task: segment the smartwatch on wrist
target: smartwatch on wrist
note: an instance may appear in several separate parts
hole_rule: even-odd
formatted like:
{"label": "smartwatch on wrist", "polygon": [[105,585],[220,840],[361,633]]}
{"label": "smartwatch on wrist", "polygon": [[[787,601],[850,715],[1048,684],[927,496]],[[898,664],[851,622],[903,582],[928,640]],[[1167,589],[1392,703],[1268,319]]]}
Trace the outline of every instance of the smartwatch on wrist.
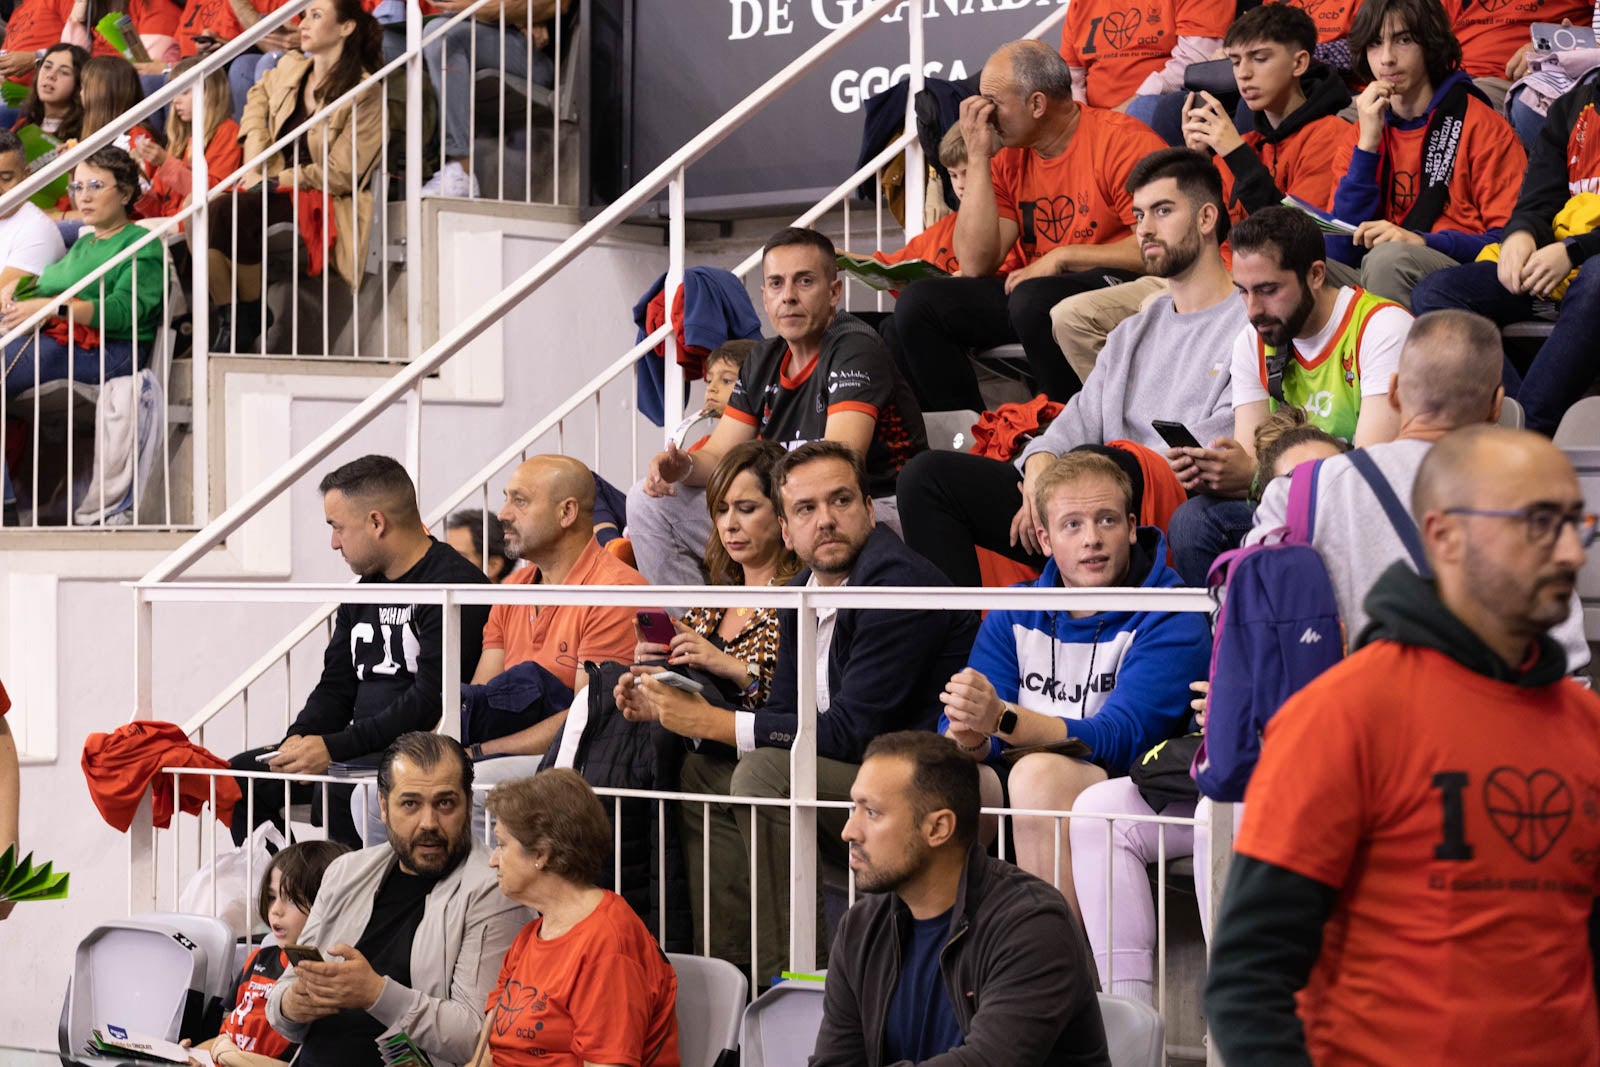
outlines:
{"label": "smartwatch on wrist", "polygon": [[1003,703],[1003,709],[997,721],[996,733],[1010,734],[1017,728],[1019,717],[1014,707],[1009,703]]}
{"label": "smartwatch on wrist", "polygon": [[468,748],[468,752],[471,759],[475,761],[483,759],[485,756],[483,749],[482,743],[473,743]]}
{"label": "smartwatch on wrist", "polygon": [[1588,254],[1580,242],[1578,237],[1574,236],[1564,239],[1564,246],[1570,262],[1575,269],[1585,262]]}

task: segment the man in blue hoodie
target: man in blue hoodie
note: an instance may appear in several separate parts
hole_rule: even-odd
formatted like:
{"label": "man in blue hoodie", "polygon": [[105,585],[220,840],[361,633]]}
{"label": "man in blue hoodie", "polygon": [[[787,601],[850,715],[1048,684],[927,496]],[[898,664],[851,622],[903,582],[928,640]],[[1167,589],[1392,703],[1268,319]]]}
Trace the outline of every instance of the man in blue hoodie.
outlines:
{"label": "man in blue hoodie", "polygon": [[[982,767],[986,807],[1000,804],[1002,784],[1011,807],[1067,811],[1087,786],[1125,772],[1135,759],[1163,739],[1182,733],[1188,719],[1189,681],[1206,676],[1210,642],[1206,619],[1199,613],[1139,611],[998,611],[991,611],[982,624],[967,667],[953,676],[940,697],[945,709],[939,728]],[[1051,558],[1035,585],[1040,588],[1178,587],[1182,580],[1166,564],[1166,545],[1159,529],[1138,527],[1128,477],[1117,464],[1099,453],[1075,450],[1060,457],[1039,476],[1036,493],[1039,540]],[[1018,866],[1056,885],[1076,912],[1067,823],[1040,817],[1015,820]],[[1078,751],[1034,751],[1008,764],[1007,748],[1046,745]]]}

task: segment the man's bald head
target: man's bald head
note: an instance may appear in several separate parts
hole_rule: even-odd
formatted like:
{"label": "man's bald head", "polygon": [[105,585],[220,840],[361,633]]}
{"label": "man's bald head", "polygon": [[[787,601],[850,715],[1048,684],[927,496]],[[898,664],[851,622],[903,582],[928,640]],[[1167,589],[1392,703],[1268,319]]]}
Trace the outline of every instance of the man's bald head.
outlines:
{"label": "man's bald head", "polygon": [[1585,560],[1583,533],[1589,528],[1581,490],[1572,464],[1551,441],[1535,433],[1483,424],[1456,430],[1441,437],[1424,458],[1413,487],[1412,506],[1442,602],[1513,667],[1527,655],[1528,643],[1568,617],[1577,575]]}
{"label": "man's bald head", "polygon": [[994,52],[985,65],[985,70],[1004,76],[1024,98],[1040,92],[1050,101],[1071,101],[1072,90],[1070,69],[1058,51],[1037,40],[1019,40],[1004,44]]}
{"label": "man's bald head", "polygon": [[1492,422],[1498,417],[1498,400],[1504,355],[1498,329],[1489,319],[1475,313],[1458,310],[1441,310],[1418,317],[1410,328],[1398,364],[1397,393],[1403,425],[1418,422],[1444,430]]}
{"label": "man's bald head", "polygon": [[572,458],[558,455],[539,455],[526,460],[513,471],[505,490],[505,504],[499,514],[505,534],[507,552],[544,567],[550,554],[587,542],[593,535],[593,514],[595,502],[595,478],[584,464]]}

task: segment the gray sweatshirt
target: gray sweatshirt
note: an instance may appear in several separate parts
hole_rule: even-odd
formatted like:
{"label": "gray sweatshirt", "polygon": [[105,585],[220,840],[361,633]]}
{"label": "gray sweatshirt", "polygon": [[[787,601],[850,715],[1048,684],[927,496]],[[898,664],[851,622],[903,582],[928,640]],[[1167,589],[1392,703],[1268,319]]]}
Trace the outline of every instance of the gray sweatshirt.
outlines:
{"label": "gray sweatshirt", "polygon": [[1113,329],[1085,384],[1043,434],[1029,443],[1017,460],[1019,470],[1033,453],[1062,454],[1081,445],[1126,438],[1161,452],[1169,447],[1151,427],[1152,419],[1182,422],[1204,446],[1216,437],[1232,435],[1231,356],[1234,341],[1248,322],[1242,301],[1236,294],[1207,309],[1181,314],[1174,311],[1170,294],[1163,294],[1143,312],[1123,321]]}
{"label": "gray sweatshirt", "polygon": [[[1354,641],[1369,621],[1363,603],[1374,582],[1394,561],[1410,559],[1401,540],[1366,481],[1347,458],[1338,456],[1324,460],[1318,478],[1312,543],[1321,556],[1332,585],[1348,641]],[[1432,441],[1403,439],[1371,446],[1365,449],[1408,511],[1417,473]],[[1255,525],[1243,542],[1247,545],[1260,542],[1269,532],[1285,524],[1290,483],[1289,477],[1275,479],[1267,486],[1255,516]],[[1583,633],[1583,613],[1575,591],[1568,619],[1550,633],[1567,654],[1569,674],[1580,672],[1590,661],[1589,649]]]}

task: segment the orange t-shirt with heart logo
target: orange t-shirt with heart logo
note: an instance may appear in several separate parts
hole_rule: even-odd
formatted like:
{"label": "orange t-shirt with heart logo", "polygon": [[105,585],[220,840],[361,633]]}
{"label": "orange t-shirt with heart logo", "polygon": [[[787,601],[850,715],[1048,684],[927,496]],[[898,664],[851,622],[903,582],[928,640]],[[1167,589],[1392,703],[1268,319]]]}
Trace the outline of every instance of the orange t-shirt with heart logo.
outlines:
{"label": "orange t-shirt with heart logo", "polygon": [[1235,17],[1235,0],[1147,0],[1135,4],[1125,0],[1072,0],[1063,27],[1061,53],[1069,65],[1086,70],[1087,103],[1095,107],[1114,108],[1133,96],[1147,76],[1162,69],[1171,57],[1179,37],[1222,38]]}
{"label": "orange t-shirt with heart logo", "polygon": [[1347,657],[1288,700],[1266,726],[1261,757],[1247,790],[1245,816],[1235,851],[1338,890],[1317,962],[1298,1003],[1312,1062],[1319,1064],[1600,1064],[1600,1039],[1588,928],[1600,877],[1600,698],[1568,678],[1551,685],[1523,687],[1472,671],[1436,649],[1379,640]]}
{"label": "orange t-shirt with heart logo", "polygon": [[1050,250],[1063,245],[1108,244],[1131,235],[1133,202],[1124,185],[1133,166],[1147,154],[1169,147],[1147,125],[1122,113],[1081,106],[1078,128],[1064,152],[1047,160],[1031,149],[1004,148],[991,160],[991,173],[998,214],[1019,224],[1018,248],[1025,263],[1031,263]]}

